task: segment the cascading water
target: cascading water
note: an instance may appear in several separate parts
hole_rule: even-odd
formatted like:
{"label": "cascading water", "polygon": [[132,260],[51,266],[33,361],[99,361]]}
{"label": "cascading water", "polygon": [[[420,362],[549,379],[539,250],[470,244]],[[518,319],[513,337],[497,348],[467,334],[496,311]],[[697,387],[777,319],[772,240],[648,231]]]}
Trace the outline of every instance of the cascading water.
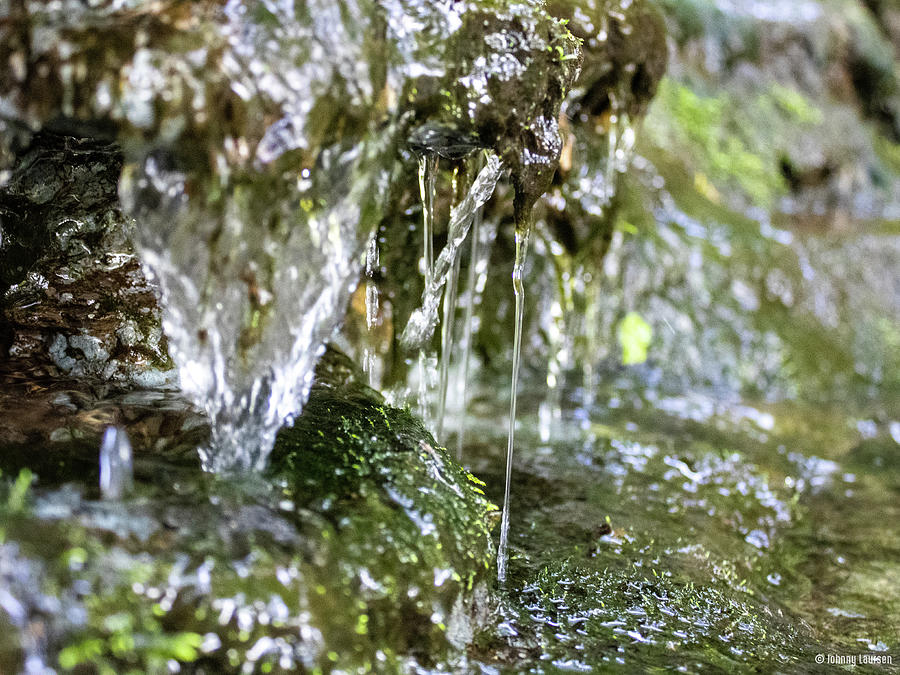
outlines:
{"label": "cascading water", "polygon": [[120,427],[111,426],[106,429],[101,443],[99,460],[100,472],[100,486],[101,494],[104,499],[117,500],[125,496],[133,488],[132,447],[126,431]]}
{"label": "cascading water", "polygon": [[[278,189],[284,196],[273,204],[259,185],[226,184],[222,207],[216,214],[191,199],[184,174],[164,169],[153,155],[122,179],[123,204],[143,224],[137,236],[143,259],[159,280],[165,304],[164,324],[172,356],[180,368],[182,389],[207,411],[211,421],[212,444],[201,452],[205,468],[214,471],[263,467],[277,431],[302,406],[312,381],[312,369],[354,287],[358,270],[358,206],[370,182],[352,174],[360,159],[351,155],[335,157],[335,169],[349,178],[352,188],[329,209],[314,215],[305,213],[304,202],[313,178],[303,177],[293,185],[279,181]],[[251,236],[251,223],[266,223],[259,236]],[[198,231],[207,237],[193,239]]]}
{"label": "cascading water", "polygon": [[[591,172],[592,178],[581,178],[577,193],[586,211],[603,219],[609,218],[618,186],[619,177],[627,172],[633,156],[637,130],[621,101],[627,99],[623,94],[610,93],[611,110],[604,130],[607,136],[606,151],[591,160],[595,170]],[[589,405],[593,402],[594,392],[597,386],[595,368],[597,357],[604,349],[605,336],[601,336],[598,309],[604,302],[605,281],[589,260],[580,264],[571,272],[576,278],[577,299],[561,297],[567,290],[561,290],[559,301],[573,315],[563,320],[572,325],[581,324],[579,332],[583,339],[582,352],[575,357],[582,363],[582,375],[585,403]],[[602,257],[605,251],[595,252],[596,257]],[[598,244],[594,243],[588,250],[595,250]]]}
{"label": "cascading water", "polygon": [[[142,260],[160,284],[170,354],[179,368],[182,389],[211,418],[211,443],[200,451],[205,469],[215,471],[263,468],[278,429],[300,409],[311,387],[313,368],[324,344],[339,322],[358,277],[366,223],[386,192],[395,141],[391,126],[361,137],[356,145],[316,147],[309,127],[311,103],[332,93],[335,81],[349,82],[349,102],[367,110],[374,95],[369,79],[352,69],[366,62],[359,39],[347,33],[352,27],[323,9],[315,22],[288,6],[268,6],[278,21],[260,21],[243,3],[231,2],[225,6],[227,48],[217,66],[230,83],[230,91],[249,109],[277,109],[279,117],[265,119],[267,127],[252,127],[252,135],[231,136],[228,128],[210,131],[205,146],[169,145],[164,137],[150,147],[129,148],[119,190],[124,208],[138,223],[135,239]],[[135,60],[131,76],[155,83],[160,76],[150,60]]]}
{"label": "cascading water", "polygon": [[401,337],[401,343],[408,349],[416,349],[425,344],[432,336],[438,321],[438,311],[441,301],[443,288],[447,284],[457,260],[461,254],[461,247],[471,227],[475,214],[490,198],[502,172],[502,164],[496,155],[490,154],[485,167],[481,170],[467,193],[452,214],[448,229],[447,243],[435,262],[431,283],[426,285],[420,307],[414,310]]}

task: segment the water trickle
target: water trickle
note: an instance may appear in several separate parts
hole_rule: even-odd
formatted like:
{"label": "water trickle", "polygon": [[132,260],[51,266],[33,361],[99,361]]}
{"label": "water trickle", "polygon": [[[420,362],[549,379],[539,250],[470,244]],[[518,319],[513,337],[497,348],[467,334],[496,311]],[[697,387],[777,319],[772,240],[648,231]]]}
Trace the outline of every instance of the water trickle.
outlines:
{"label": "water trickle", "polygon": [[[434,255],[433,246],[436,192],[436,181],[438,170],[439,154],[426,151],[419,159],[418,173],[420,197],[422,205],[423,268],[424,286],[427,293],[432,287],[434,270]],[[433,429],[434,425],[431,403],[432,382],[434,378],[434,356],[425,344],[421,344],[418,353],[418,413],[428,428]]]}
{"label": "water trickle", "polygon": [[498,556],[498,580],[505,583],[508,563],[508,542],[511,478],[514,443],[519,367],[521,360],[521,346],[524,306],[524,291],[523,276],[530,230],[529,224],[521,228],[517,223],[516,236],[516,257],[512,275],[515,300],[515,330],[514,335],[509,424],[504,495]]}
{"label": "water trickle", "polygon": [[488,157],[486,165],[479,173],[473,184],[452,214],[448,229],[448,241],[435,262],[431,284],[426,284],[421,306],[413,312],[401,337],[401,343],[408,349],[420,348],[431,338],[438,321],[438,311],[444,287],[461,252],[461,247],[470,229],[476,211],[489,200],[501,175],[502,165],[498,157],[492,154]]}
{"label": "water trickle", "polygon": [[[450,363],[453,351],[455,320],[457,305],[459,273],[461,256],[457,255],[453,261],[447,281],[444,294],[441,341],[440,374],[438,397],[438,407],[436,419],[436,437],[442,437],[447,401]],[[456,202],[451,210],[451,220],[456,209],[458,201],[464,191],[468,190],[471,186],[466,184],[465,180],[470,174],[464,174],[465,178],[460,180],[460,173],[459,167],[454,173],[452,189]]]}
{"label": "water trickle", "polygon": [[439,156],[435,153],[428,153],[419,158],[419,186],[423,212],[423,252],[425,288],[429,289],[433,281],[434,265],[433,238],[434,234],[434,221],[435,217],[434,208],[436,193],[436,181]]}
{"label": "water trickle", "polygon": [[441,342],[440,375],[437,418],[436,423],[436,434],[439,439],[442,435],[447,401],[450,362],[453,349],[453,338],[458,289],[458,283],[460,263],[460,258],[458,255],[452,266],[447,282],[444,297]]}
{"label": "water trickle", "polygon": [[379,307],[379,294],[377,284],[374,279],[379,265],[380,256],[377,237],[373,235],[370,239],[367,246],[366,261],[366,276],[368,280],[366,287],[366,320],[367,328],[371,330],[376,324]]}
{"label": "water trickle", "polygon": [[[365,307],[366,313],[366,328],[371,337],[381,323],[380,316],[379,288],[375,279],[379,267],[380,257],[377,234],[373,234],[367,246],[366,257]],[[362,367],[364,372],[368,377],[370,386],[376,389],[380,388],[383,371],[382,357],[374,346],[376,339],[369,339],[364,350]]]}
{"label": "water trickle", "polygon": [[100,466],[100,484],[101,494],[104,499],[117,500],[122,498],[133,488],[132,448],[126,432],[123,428],[110,426],[106,429],[101,443],[99,460]]}
{"label": "water trickle", "polygon": [[608,152],[606,164],[604,168],[604,188],[603,197],[606,202],[610,202],[615,195],[618,174],[624,174],[627,170],[632,157],[635,140],[635,131],[628,114],[613,102],[613,112],[609,119],[609,128],[607,133],[608,145]]}
{"label": "water trickle", "polygon": [[469,268],[463,330],[462,353],[462,373],[457,382],[457,393],[461,408],[460,422],[457,432],[457,448],[456,455],[458,460],[462,460],[466,423],[466,413],[468,406],[468,382],[473,330],[474,309],[479,295],[477,288],[480,257],[479,259],[480,240],[482,233],[482,226],[483,208],[478,208],[473,218]]}

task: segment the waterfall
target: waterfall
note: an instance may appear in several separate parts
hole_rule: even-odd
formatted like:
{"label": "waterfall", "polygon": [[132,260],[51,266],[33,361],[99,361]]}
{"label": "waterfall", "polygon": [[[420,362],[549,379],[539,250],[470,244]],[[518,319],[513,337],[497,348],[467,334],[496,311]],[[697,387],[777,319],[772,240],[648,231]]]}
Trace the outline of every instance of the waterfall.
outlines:
{"label": "waterfall", "polygon": [[[384,192],[387,174],[376,167],[388,140],[325,157],[316,171],[304,170],[299,177],[260,175],[211,177],[219,192],[214,202],[209,185],[199,191],[184,173],[166,167],[165,154],[155,153],[126,167],[119,187],[124,206],[140,225],[135,235],[143,262],[160,283],[170,355],[179,367],[182,390],[209,415],[212,432],[210,444],[200,451],[204,467],[212,472],[263,468],[278,429],[295,415],[309,394],[315,362],[342,315],[358,277],[362,247],[356,227],[375,193]],[[313,210],[309,202],[313,196],[331,191],[333,200],[324,208]],[[341,186],[343,193],[334,194],[334,185]]]}

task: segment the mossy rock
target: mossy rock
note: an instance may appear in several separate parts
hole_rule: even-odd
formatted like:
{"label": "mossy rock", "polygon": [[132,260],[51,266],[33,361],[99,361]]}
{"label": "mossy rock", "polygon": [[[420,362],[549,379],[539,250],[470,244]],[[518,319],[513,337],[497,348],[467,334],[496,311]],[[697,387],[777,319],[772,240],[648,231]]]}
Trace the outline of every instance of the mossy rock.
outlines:
{"label": "mossy rock", "polygon": [[321,514],[334,528],[334,541],[323,569],[365,569],[368,581],[363,584],[356,573],[342,580],[356,602],[365,602],[373,649],[378,647],[377,641],[387,639],[398,653],[415,653],[427,659],[446,650],[447,641],[460,643],[460,634],[447,634],[452,620],[459,622],[462,598],[471,597],[477,585],[485,580],[494,554],[489,528],[498,509],[483,496],[483,483],[460,467],[409,412],[386,405],[379,393],[359,383],[360,378],[347,358],[329,350],[318,367],[319,380],[296,423],[280,433],[272,454],[272,472],[286,483],[285,493],[299,506]]}
{"label": "mossy rock", "polygon": [[[379,394],[363,385],[361,374],[347,358],[330,349],[322,358],[309,404],[293,426],[281,431],[268,476],[222,479],[159,460],[155,474],[136,473],[136,492],[119,503],[97,500],[89,478],[58,488],[26,470],[0,475],[0,582],[21,609],[8,617],[1,610],[0,671],[17,673],[35,653],[48,664],[87,673],[168,672],[173,663],[190,672],[406,672],[420,667],[453,668],[483,620],[494,550],[489,531],[497,509],[482,495],[480,482],[457,465],[410,413],[386,406]],[[139,452],[136,464],[150,460]]]}

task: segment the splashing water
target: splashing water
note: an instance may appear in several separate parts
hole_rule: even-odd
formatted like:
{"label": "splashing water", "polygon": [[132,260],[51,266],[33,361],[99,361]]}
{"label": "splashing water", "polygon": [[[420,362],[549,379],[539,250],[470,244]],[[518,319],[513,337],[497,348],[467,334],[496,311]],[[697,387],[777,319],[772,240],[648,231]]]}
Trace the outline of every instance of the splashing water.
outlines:
{"label": "splashing water", "polygon": [[126,495],[133,486],[132,448],[126,432],[123,428],[110,426],[106,429],[101,443],[99,460],[100,466],[100,484],[101,494],[104,499],[117,500]]}
{"label": "splashing water", "polygon": [[514,443],[518,379],[521,357],[521,346],[524,306],[524,288],[523,279],[530,227],[517,228],[515,237],[516,243],[516,254],[512,277],[515,297],[515,327],[511,384],[509,424],[506,467],[504,499],[501,524],[500,541],[498,549],[498,578],[501,583],[506,581],[508,558],[508,541],[511,477]]}
{"label": "splashing water", "polygon": [[[159,284],[168,351],[179,370],[181,388],[209,417],[212,438],[200,452],[205,470],[229,472],[264,469],[278,429],[297,414],[307,398],[317,358],[338,324],[358,280],[368,227],[383,213],[400,134],[394,104],[374,115],[383,78],[398,86],[404,79],[403,64],[388,60],[388,72],[376,71],[361,34],[368,19],[380,21],[379,14],[354,3],[316,3],[305,9],[294,3],[247,3],[231,0],[215,13],[215,48],[193,50],[168,71],[168,54],[158,47],[141,51],[128,70],[128,85],[141,93],[126,111],[130,123],[141,130],[163,129],[123,146],[126,161],[118,188],[125,213],[136,221],[135,244],[142,261]],[[354,131],[337,143],[314,132],[322,120],[355,119]],[[210,114],[226,107],[228,123]],[[409,40],[412,50],[416,38],[392,34],[389,39]]]}

